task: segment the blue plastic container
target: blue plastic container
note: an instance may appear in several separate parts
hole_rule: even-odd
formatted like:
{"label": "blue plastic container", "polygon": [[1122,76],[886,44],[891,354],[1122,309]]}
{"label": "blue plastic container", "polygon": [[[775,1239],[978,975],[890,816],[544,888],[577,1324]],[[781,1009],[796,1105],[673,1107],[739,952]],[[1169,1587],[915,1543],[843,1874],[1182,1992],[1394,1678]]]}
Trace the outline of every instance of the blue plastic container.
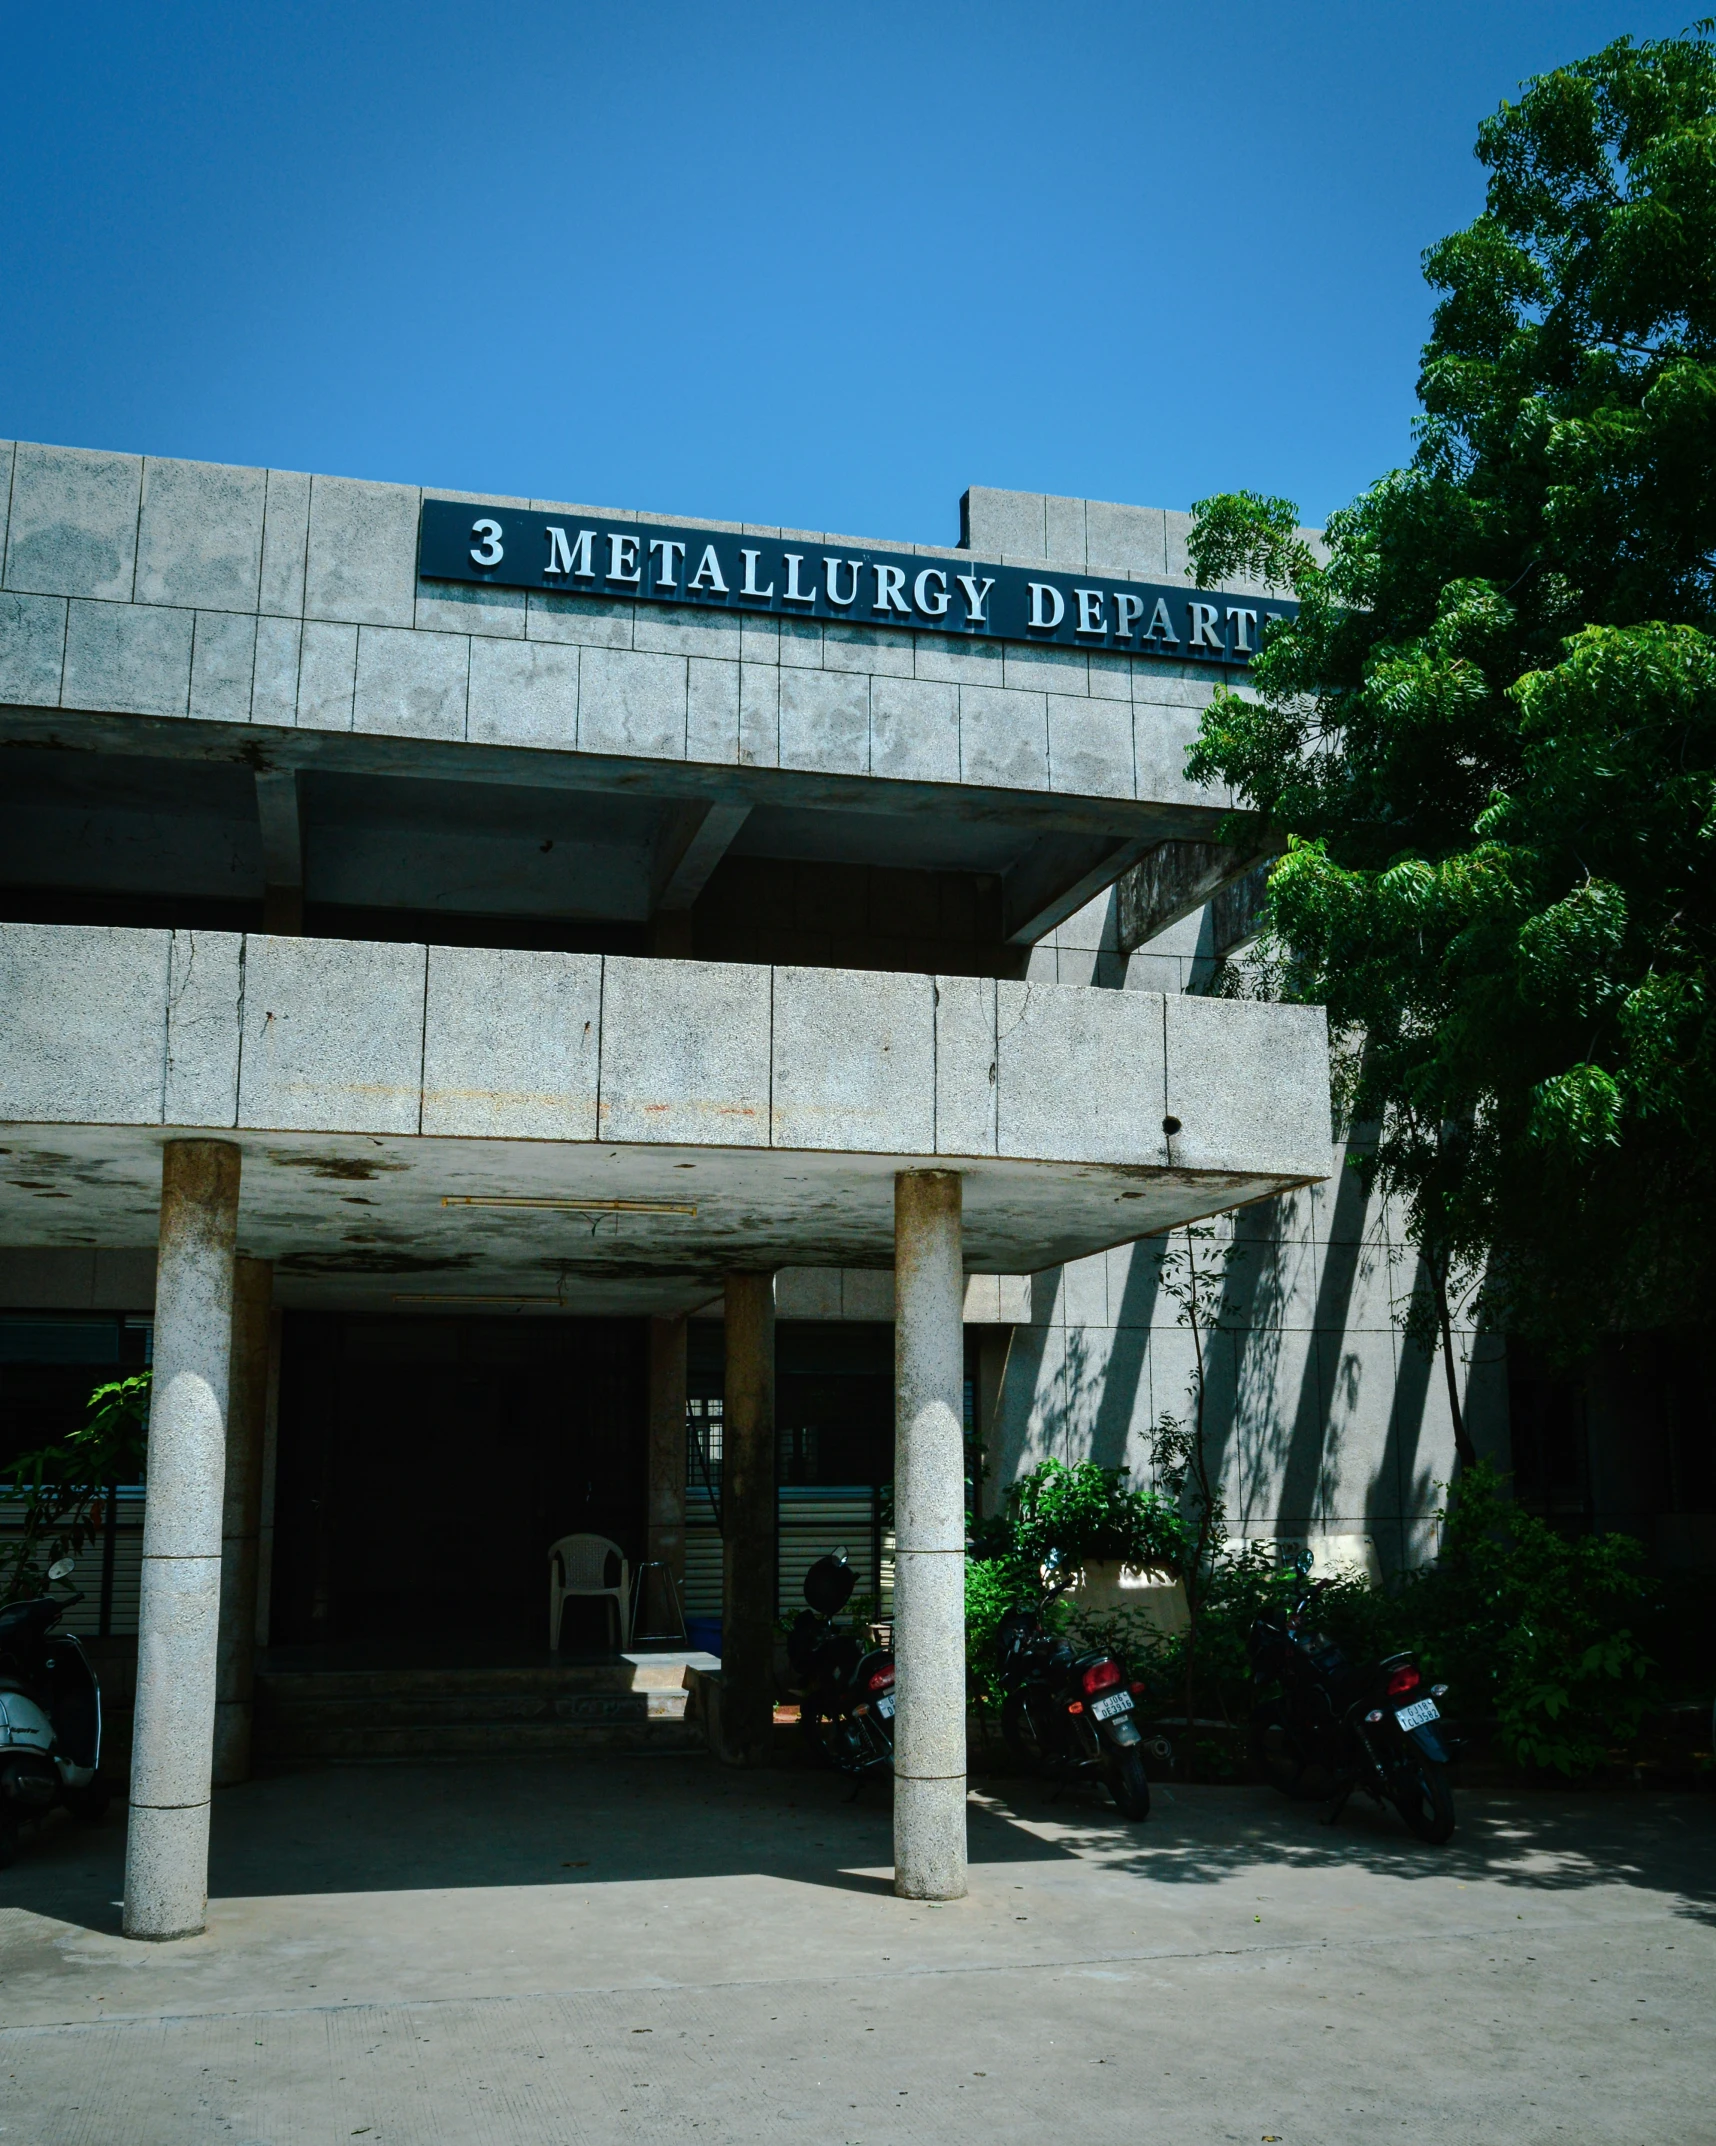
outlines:
{"label": "blue plastic container", "polygon": [[722,1633],[722,1619],[718,1617],[692,1615],[686,1619],[687,1636],[690,1649],[719,1657],[721,1653]]}

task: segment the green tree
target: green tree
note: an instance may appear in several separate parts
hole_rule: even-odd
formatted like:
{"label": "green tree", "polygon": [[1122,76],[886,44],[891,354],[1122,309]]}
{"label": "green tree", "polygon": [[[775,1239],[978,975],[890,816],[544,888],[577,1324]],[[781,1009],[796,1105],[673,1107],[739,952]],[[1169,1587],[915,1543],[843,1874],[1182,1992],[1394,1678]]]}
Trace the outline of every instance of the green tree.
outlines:
{"label": "green tree", "polygon": [[1460,1457],[1473,1458],[1455,1384],[1451,1327],[1475,1289],[1507,1327],[1576,1357],[1606,1331],[1709,1322],[1716,1299],[1707,1225],[1716,1184],[1716,1046],[1711,979],[1716,843],[1716,59],[1707,22],[1676,39],[1626,41],[1531,81],[1480,128],[1476,153],[1489,172],[1485,213],[1425,255],[1438,300],[1423,360],[1414,458],[1329,520],[1324,550],[1303,538],[1291,503],[1242,492],[1199,504],[1190,549],[1201,581],[1249,572],[1298,597],[1298,616],[1271,629],[1244,691],[1216,695],[1189,760],[1192,775],[1229,782],[1288,839],[1270,883],[1266,956],[1282,990],[1329,1006],[1346,1121],[1379,1128],[1364,1168],[1402,1200],[1427,1284],[1410,1322],[1443,1345]]}

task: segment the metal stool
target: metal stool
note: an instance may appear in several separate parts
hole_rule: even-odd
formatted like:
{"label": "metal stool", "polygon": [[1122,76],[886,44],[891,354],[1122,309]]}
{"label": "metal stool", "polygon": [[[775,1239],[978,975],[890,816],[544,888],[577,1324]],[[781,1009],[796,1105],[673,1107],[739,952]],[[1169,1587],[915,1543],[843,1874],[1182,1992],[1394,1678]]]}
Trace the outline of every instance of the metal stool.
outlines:
{"label": "metal stool", "polygon": [[[631,1624],[632,1643],[635,1647],[641,1638],[639,1614],[642,1606],[645,1575],[652,1570],[662,1572],[666,1585],[668,1599],[679,1627],[677,1636],[682,1644],[689,1645],[689,1636],[683,1608],[671,1568],[664,1560],[650,1560],[639,1564],[633,1576],[633,1586]],[[673,1633],[653,1633],[646,1636],[656,1639],[673,1638]]]}

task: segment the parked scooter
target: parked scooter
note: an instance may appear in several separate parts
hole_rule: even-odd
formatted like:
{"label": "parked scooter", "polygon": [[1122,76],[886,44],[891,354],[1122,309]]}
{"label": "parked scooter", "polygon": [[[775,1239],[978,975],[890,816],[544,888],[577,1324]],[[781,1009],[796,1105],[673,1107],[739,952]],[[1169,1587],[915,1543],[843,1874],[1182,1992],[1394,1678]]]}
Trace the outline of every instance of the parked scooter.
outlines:
{"label": "parked scooter", "polygon": [[[77,1818],[91,1822],[103,1815],[110,1790],[98,1775],[101,1735],[100,1693],[97,1678],[76,1636],[53,1628],[66,1610],[85,1598],[76,1592],[68,1597],[41,1596],[0,1607],[0,1868],[15,1860],[20,1823],[44,1816],[58,1801]],[[49,1584],[67,1580],[75,1567],[68,1557],[49,1567]]]}
{"label": "parked scooter", "polygon": [[1129,1685],[1120,1662],[1101,1649],[1081,1650],[1046,1627],[1044,1611],[1072,1585],[1075,1573],[1057,1580],[1051,1565],[1047,1592],[1038,1607],[1011,1610],[1002,1618],[997,1638],[997,1663],[1004,1691],[1001,1719],[1002,1737],[1017,1760],[1052,1778],[1100,1772],[1122,1814],[1133,1821],[1148,1817],[1151,1801],[1133,1695],[1143,1686]]}
{"label": "parked scooter", "polygon": [[857,1581],[842,1549],[815,1561],[806,1575],[803,1590],[808,1608],[798,1615],[788,1639],[788,1656],[800,1696],[800,1722],[807,1753],[814,1765],[832,1765],[859,1783],[868,1775],[892,1769],[895,1666],[891,1650],[864,1647],[857,1635],[832,1622],[850,1599]]}
{"label": "parked scooter", "polygon": [[1446,1772],[1451,1756],[1438,1722],[1446,1685],[1425,1686],[1414,1655],[1399,1652],[1374,1663],[1355,1664],[1311,1623],[1316,1600],[1331,1581],[1306,1586],[1302,1564],[1300,1598],[1290,1613],[1268,1612],[1255,1622],[1248,1641],[1255,1685],[1275,1693],[1260,1700],[1250,1718],[1252,1760],[1262,1776],[1291,1798],[1329,1798],[1325,1822],[1335,1822],[1355,1788],[1363,1788],[1377,1803],[1391,1802],[1412,1832],[1430,1844],[1444,1844],[1455,1830],[1455,1812]]}

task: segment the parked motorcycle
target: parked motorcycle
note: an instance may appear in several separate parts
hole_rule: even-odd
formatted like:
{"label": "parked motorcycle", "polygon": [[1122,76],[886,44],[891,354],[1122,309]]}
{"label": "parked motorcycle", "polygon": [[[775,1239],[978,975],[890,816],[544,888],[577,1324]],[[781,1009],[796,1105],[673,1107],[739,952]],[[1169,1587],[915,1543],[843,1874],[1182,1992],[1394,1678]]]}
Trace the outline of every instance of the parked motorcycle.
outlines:
{"label": "parked motorcycle", "polygon": [[[0,1868],[16,1857],[20,1825],[63,1803],[76,1818],[93,1822],[105,1811],[110,1791],[99,1775],[101,1712],[98,1680],[76,1636],[53,1629],[65,1611],[85,1598],[78,1592],[64,1598],[48,1595],[12,1603],[0,1610]],[[48,1568],[50,1585],[69,1578],[74,1561],[62,1559]]]}
{"label": "parked motorcycle", "polygon": [[1046,1627],[1045,1610],[1072,1584],[1073,1574],[1058,1580],[1050,1570],[1048,1591],[1038,1607],[1013,1609],[1002,1618],[997,1637],[997,1664],[1004,1691],[1001,1718],[1002,1737],[1017,1760],[1052,1778],[1100,1772],[1123,1816],[1138,1821],[1150,1814],[1150,1791],[1143,1760],[1142,1736],[1135,1718],[1135,1695],[1143,1686],[1129,1685],[1120,1662],[1100,1649],[1081,1650]]}
{"label": "parked motorcycle", "polygon": [[850,1599],[857,1581],[842,1549],[814,1562],[802,1585],[808,1608],[798,1615],[788,1639],[788,1657],[799,1691],[801,1732],[812,1764],[831,1765],[860,1783],[868,1775],[892,1770],[895,1666],[891,1650],[865,1647],[856,1634],[833,1623]]}
{"label": "parked motorcycle", "polygon": [[1429,1844],[1444,1844],[1455,1830],[1455,1811],[1446,1773],[1451,1755],[1439,1724],[1446,1685],[1425,1686],[1415,1656],[1403,1651],[1373,1663],[1354,1664],[1312,1621],[1317,1599],[1331,1581],[1306,1585],[1302,1566],[1300,1599],[1288,1613],[1266,1612],[1253,1626],[1248,1642],[1255,1686],[1267,1692],[1253,1710],[1250,1726],[1251,1757],[1261,1775],[1291,1798],[1329,1798],[1325,1822],[1335,1822],[1355,1788],[1394,1806],[1411,1831]]}

